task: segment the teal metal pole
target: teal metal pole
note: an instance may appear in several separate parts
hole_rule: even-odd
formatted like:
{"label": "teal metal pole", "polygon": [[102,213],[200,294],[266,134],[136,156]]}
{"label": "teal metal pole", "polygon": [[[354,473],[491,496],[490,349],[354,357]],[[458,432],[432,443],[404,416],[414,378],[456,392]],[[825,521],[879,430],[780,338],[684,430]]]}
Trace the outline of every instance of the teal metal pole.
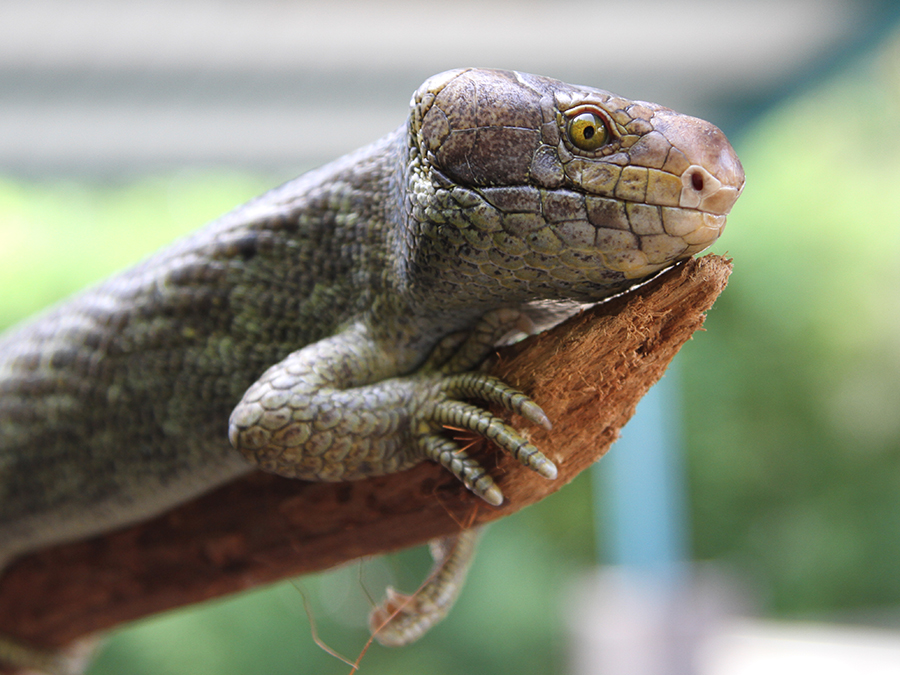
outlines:
{"label": "teal metal pole", "polygon": [[627,566],[635,570],[667,576],[677,573],[678,564],[689,558],[687,501],[681,440],[678,369],[676,365],[656,384],[640,402],[633,417],[607,455],[592,468],[595,485],[595,519],[603,561],[608,564]]}

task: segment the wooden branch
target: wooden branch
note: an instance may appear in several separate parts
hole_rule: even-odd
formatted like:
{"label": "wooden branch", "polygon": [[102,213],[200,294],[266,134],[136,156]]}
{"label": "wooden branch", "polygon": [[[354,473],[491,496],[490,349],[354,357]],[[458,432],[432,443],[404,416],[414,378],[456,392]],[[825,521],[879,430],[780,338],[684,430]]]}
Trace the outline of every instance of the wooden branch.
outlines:
{"label": "wooden branch", "polygon": [[583,313],[551,331],[501,351],[492,372],[532,395],[556,425],[550,433],[516,420],[517,427],[530,429],[534,442],[559,466],[559,479],[548,482],[504,454],[487,449],[481,456],[507,497],[501,508],[491,508],[465,490],[446,470],[427,462],[403,473],[351,483],[307,483],[255,472],[148,522],[83,542],[59,546],[25,557],[10,567],[0,582],[0,632],[40,646],[64,646],[81,637],[151,614],[292,576],[329,568],[356,558],[412,546],[457,530],[461,524],[482,523],[506,516],[558,490],[605,453],[650,386],[660,378],[675,353],[703,323],[705,313],[726,285],[731,263],[714,255],[680,264],[644,286]]}

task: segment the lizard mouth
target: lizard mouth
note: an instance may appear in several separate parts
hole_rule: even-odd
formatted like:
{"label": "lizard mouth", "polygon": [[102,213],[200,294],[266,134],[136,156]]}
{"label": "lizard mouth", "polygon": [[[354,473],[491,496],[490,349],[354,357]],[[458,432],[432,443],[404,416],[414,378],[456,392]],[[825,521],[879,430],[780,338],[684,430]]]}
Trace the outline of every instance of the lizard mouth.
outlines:
{"label": "lizard mouth", "polygon": [[681,116],[673,116],[667,111],[661,111],[654,117],[656,129],[679,151],[683,168],[679,176],[670,174],[661,178],[662,171],[646,167],[647,175],[644,203],[627,202],[616,210],[619,215],[618,227],[626,227],[634,238],[622,237],[622,246],[618,248],[613,240],[600,241],[603,228],[598,228],[598,251],[608,267],[632,279],[647,276],[678,260],[695,255],[712,245],[723,232],[729,212],[743,191],[745,180],[743,169],[733,149],[721,131],[707,122]]}
{"label": "lizard mouth", "polygon": [[700,165],[690,165],[680,176],[681,190],[675,191],[669,186],[663,195],[654,194],[651,188],[646,190],[643,202],[629,201],[613,196],[585,195],[586,220],[552,223],[553,232],[570,251],[599,256],[605,268],[621,274],[627,279],[637,279],[654,273],[678,260],[700,253],[714,243],[723,232],[728,213],[742,191],[744,181],[727,183],[721,181]]}
{"label": "lizard mouth", "polygon": [[[677,207],[651,207],[643,209],[643,220],[629,231],[598,227],[594,249],[600,254],[606,268],[622,273],[627,279],[635,279],[649,275],[678,260],[689,257],[704,250],[717,240],[725,226],[727,216]],[[651,224],[649,215],[655,212],[655,223]]]}

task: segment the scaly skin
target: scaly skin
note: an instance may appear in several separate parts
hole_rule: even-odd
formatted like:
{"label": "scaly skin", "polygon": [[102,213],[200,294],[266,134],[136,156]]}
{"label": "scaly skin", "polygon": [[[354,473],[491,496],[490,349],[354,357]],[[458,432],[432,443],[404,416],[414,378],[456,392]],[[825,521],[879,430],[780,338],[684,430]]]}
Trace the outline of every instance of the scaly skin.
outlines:
{"label": "scaly skin", "polygon": [[[552,479],[556,468],[518,432],[462,398],[493,401],[548,426],[540,407],[502,383],[471,371],[503,335],[523,326],[546,327],[582,303],[597,301],[713,243],[744,184],[742,167],[724,136],[715,126],[662,107],[531,75],[470,69],[435,75],[414,94],[408,124],[373,144],[273,190],[142,263],[10,332],[0,340],[0,568],[11,558],[51,544],[82,538],[153,516],[256,467],[306,480],[350,480],[401,470],[427,458],[441,462],[483,499],[497,505],[503,497],[487,473],[440,432],[446,423],[487,435],[531,468]],[[583,134],[579,125],[584,118],[600,124]]]}

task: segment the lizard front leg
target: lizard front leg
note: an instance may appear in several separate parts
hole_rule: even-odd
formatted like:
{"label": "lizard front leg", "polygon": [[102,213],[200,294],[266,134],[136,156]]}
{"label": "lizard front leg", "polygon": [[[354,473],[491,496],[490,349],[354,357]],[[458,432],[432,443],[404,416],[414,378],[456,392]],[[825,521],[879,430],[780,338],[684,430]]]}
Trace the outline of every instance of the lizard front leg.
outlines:
{"label": "lizard front leg", "polygon": [[[229,436],[236,448],[266,471],[309,480],[351,480],[398,471],[428,459],[439,462],[486,502],[498,506],[503,500],[502,492],[482,466],[442,432],[445,426],[467,429],[485,436],[515,456],[524,465],[551,479],[556,477],[556,467],[513,427],[487,411],[458,399],[475,398],[497,404],[549,429],[550,423],[540,407],[525,395],[492,376],[470,370],[480,363],[501,337],[520,324],[523,317],[517,310],[504,309],[487,313],[469,334],[446,337],[417,371],[409,376],[380,379],[390,361],[360,326],[304,348],[270,369],[249,389],[231,417]],[[436,567],[414,598],[406,598],[389,589],[386,601],[372,613],[371,626],[377,639],[390,647],[415,641],[448,613],[458,594],[474,554],[476,533],[471,530],[431,542]]]}
{"label": "lizard front leg", "polygon": [[444,465],[472,491],[493,505],[502,504],[502,493],[481,465],[442,433],[444,427],[463,428],[485,436],[515,456],[524,465],[551,479],[556,477],[556,467],[514,428],[485,410],[460,399],[474,398],[494,403],[549,428],[549,422],[540,407],[521,392],[486,374],[471,371],[500,338],[518,323],[522,316],[517,310],[497,310],[486,314],[461,344],[458,336],[451,336],[438,345],[433,354],[415,373],[400,377],[391,377],[395,361],[389,350],[370,338],[361,324],[299,350],[268,370],[246,393],[230,417],[229,437],[233,445],[262,469],[289,477],[317,481],[353,480],[400,471],[429,458]]}

